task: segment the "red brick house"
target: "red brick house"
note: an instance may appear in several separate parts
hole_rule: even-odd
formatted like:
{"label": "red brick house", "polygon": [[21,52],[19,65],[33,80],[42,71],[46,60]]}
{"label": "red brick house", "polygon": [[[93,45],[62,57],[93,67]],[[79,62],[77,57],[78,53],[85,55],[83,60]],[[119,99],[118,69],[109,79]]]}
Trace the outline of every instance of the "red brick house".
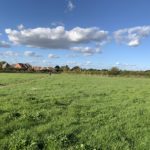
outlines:
{"label": "red brick house", "polygon": [[26,70],[31,68],[33,67],[29,64],[18,63],[14,65],[14,68],[18,69],[22,69]]}

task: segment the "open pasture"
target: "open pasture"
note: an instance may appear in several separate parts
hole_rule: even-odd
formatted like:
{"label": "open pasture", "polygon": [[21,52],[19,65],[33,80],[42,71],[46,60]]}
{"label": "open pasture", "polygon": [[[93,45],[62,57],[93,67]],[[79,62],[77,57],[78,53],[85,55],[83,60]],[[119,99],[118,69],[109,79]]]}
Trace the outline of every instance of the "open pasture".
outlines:
{"label": "open pasture", "polygon": [[0,76],[0,150],[19,150],[23,149],[34,150],[43,150],[41,149],[50,150],[150,150],[150,79],[146,78],[134,78],[112,77],[87,76],[83,75],[73,75],[61,74],[49,76],[48,74],[2,74]]}

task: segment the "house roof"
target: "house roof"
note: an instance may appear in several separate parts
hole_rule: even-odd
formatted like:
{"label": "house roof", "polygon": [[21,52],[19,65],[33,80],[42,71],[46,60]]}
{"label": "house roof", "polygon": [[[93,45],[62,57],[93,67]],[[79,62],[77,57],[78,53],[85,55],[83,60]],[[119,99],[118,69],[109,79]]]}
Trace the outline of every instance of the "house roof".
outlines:
{"label": "house roof", "polygon": [[27,68],[25,69],[32,67],[31,65],[27,63],[26,64],[20,63],[15,64],[18,65],[23,68]]}
{"label": "house roof", "polygon": [[2,68],[6,68],[11,66],[7,63],[4,63],[2,66]]}

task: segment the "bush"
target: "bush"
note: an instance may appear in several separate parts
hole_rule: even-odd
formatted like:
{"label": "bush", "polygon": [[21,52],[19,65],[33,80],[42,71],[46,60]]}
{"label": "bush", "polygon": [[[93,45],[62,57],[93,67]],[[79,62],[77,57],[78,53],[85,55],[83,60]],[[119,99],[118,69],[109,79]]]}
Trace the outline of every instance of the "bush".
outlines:
{"label": "bush", "polygon": [[114,67],[110,69],[109,74],[110,75],[119,75],[120,74],[120,70],[116,67]]}

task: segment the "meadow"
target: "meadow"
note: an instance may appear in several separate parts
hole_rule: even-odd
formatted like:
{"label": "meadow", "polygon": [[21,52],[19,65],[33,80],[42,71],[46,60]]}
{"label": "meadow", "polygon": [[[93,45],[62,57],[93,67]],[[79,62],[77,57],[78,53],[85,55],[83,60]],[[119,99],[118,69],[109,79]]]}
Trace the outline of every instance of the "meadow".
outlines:
{"label": "meadow", "polygon": [[150,150],[150,78],[136,78],[114,77],[106,77],[82,75],[77,75],[59,74],[50,76],[47,74],[9,74],[1,73],[0,76],[0,150],[79,150]]}

